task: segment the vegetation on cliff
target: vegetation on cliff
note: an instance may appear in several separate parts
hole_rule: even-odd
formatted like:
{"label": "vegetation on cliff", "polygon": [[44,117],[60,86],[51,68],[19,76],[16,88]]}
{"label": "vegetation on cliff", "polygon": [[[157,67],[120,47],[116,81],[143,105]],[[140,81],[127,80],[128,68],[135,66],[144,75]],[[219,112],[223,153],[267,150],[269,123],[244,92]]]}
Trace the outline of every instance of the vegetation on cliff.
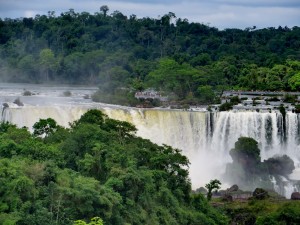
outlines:
{"label": "vegetation on cliff", "polygon": [[279,186],[284,185],[285,181],[289,180],[289,176],[295,168],[294,162],[289,156],[285,155],[275,155],[263,161],[261,160],[260,151],[258,147],[258,142],[252,138],[248,137],[240,137],[235,144],[234,148],[230,150],[230,155],[232,158],[233,162],[227,164],[225,175],[225,179],[231,184],[239,184],[243,190],[252,190],[257,187],[260,187],[274,190],[273,178]]}

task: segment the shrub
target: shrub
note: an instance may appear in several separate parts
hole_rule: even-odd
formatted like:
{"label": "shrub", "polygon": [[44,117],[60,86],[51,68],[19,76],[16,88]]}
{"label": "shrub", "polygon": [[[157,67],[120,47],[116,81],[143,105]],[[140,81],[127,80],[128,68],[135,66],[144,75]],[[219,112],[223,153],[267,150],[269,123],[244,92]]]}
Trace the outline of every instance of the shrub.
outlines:
{"label": "shrub", "polygon": [[296,101],[296,96],[294,95],[286,94],[284,97],[283,101],[287,103],[295,103]]}
{"label": "shrub", "polygon": [[222,104],[221,104],[219,108],[219,111],[227,111],[232,109],[233,108],[233,104],[230,102],[226,102]]}
{"label": "shrub", "polygon": [[295,111],[296,113],[300,113],[300,105],[298,104],[299,105],[295,105]]}
{"label": "shrub", "polygon": [[241,101],[238,96],[234,96],[230,98],[230,102],[235,105],[239,103],[241,103]]}

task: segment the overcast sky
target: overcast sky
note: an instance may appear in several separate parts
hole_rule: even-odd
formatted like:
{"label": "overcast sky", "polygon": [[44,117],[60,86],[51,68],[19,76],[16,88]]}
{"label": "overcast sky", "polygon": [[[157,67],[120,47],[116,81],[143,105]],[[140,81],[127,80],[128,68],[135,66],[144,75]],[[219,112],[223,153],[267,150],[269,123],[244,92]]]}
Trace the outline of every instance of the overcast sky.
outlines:
{"label": "overcast sky", "polygon": [[285,26],[291,27],[296,26],[300,26],[300,0],[206,0],[208,1],[200,0],[108,0],[104,1],[100,0],[0,0],[0,15],[1,19],[8,18],[33,17],[37,14],[43,15],[50,11],[55,11],[58,16],[61,12],[65,12],[72,8],[77,12],[81,12],[85,11],[93,14],[99,11],[100,6],[105,5],[109,7],[109,14],[116,10],[127,16],[134,14],[139,18],[144,17],[158,18],[163,15],[172,12],[179,18],[186,18],[190,22],[198,22],[222,29],[227,28],[237,28],[244,29],[248,27],[257,26],[257,28]]}

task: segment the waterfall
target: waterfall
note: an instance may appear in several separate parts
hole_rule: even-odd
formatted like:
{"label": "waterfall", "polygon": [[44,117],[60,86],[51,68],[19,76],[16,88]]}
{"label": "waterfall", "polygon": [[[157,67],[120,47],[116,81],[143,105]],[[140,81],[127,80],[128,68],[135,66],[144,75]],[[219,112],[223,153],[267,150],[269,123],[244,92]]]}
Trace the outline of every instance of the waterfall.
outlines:
{"label": "waterfall", "polygon": [[[291,112],[286,113],[286,143],[282,137],[283,135],[282,124],[283,118],[279,112],[265,112],[239,111],[217,112],[213,113],[209,112],[181,111],[177,110],[155,109],[142,109],[94,103],[88,104],[72,104],[14,107],[2,107],[2,120],[16,124],[20,127],[25,126],[32,130],[32,125],[41,118],[53,118],[59,124],[68,128],[70,122],[76,120],[90,108],[95,108],[101,110],[111,118],[130,122],[138,128],[137,135],[150,140],[158,144],[166,144],[179,149],[182,149],[184,154],[190,159],[191,164],[189,170],[193,188],[198,188],[211,180],[216,178],[222,180],[226,165],[231,159],[229,152],[233,147],[238,138],[242,136],[251,137],[258,141],[261,154],[262,160],[278,155],[286,154],[295,161],[296,171],[300,170],[300,149],[299,145],[300,121],[299,115]],[[294,185],[285,180],[286,185],[279,192],[289,198],[290,192],[296,189]],[[293,179],[300,179],[293,173]],[[278,190],[278,186],[274,186]]]}

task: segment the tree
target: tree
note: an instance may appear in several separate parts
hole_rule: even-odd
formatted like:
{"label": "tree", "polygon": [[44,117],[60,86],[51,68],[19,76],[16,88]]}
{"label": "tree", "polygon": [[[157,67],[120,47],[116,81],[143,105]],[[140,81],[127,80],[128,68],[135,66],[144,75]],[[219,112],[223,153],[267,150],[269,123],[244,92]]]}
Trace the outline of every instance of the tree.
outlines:
{"label": "tree", "polygon": [[232,157],[233,161],[236,161],[243,165],[246,168],[250,169],[254,167],[261,161],[260,154],[260,150],[258,147],[258,142],[252,138],[248,137],[240,137],[236,143],[234,148],[230,150],[230,156]]}
{"label": "tree", "polygon": [[41,119],[33,125],[34,132],[32,133],[36,136],[40,136],[45,135],[46,137],[54,133],[58,128],[59,127],[54,119],[50,118],[46,118],[48,119]]}
{"label": "tree", "polygon": [[121,121],[112,119],[107,119],[105,125],[104,129],[109,129],[110,131],[115,130],[118,135],[120,139],[127,137],[131,137],[135,134],[137,130],[135,126],[125,121]]}
{"label": "tree", "polygon": [[58,68],[59,65],[57,60],[56,59],[52,50],[47,48],[48,49],[45,49],[41,50],[39,57],[40,57],[40,63],[42,70],[43,73],[45,73],[45,80],[48,81],[49,79],[50,72],[55,72]]}
{"label": "tree", "polygon": [[277,75],[273,73],[269,72],[266,76],[264,80],[265,80],[265,87],[261,89],[266,90],[275,91],[282,90],[284,86],[282,81],[280,77]]}
{"label": "tree", "polygon": [[5,121],[1,121],[0,124],[0,135],[7,132],[9,129],[9,128],[13,128],[15,129],[17,128],[16,125],[10,123],[6,121],[4,122]]}
{"label": "tree", "polygon": [[202,103],[209,103],[209,104],[213,103],[213,102],[215,98],[216,97],[214,92],[211,86],[207,85],[205,86],[199,86],[197,90],[197,95],[201,102]]}
{"label": "tree", "polygon": [[[264,171],[261,161],[260,152],[257,141],[252,138],[248,137],[240,137],[235,143],[235,148],[231,149],[229,153],[233,160],[233,163],[228,163],[226,167],[225,178],[227,182],[234,183],[238,183],[240,187],[247,188],[254,188],[257,184],[263,180],[261,176],[265,174],[265,169]],[[267,183],[267,179],[263,179],[266,181]]]}
{"label": "tree", "polygon": [[98,125],[100,126],[103,125],[104,122],[107,117],[104,113],[99,110],[95,109],[90,109],[92,110],[89,110],[84,114],[81,116],[79,120],[74,122],[75,125],[78,125],[82,123],[86,123]]}
{"label": "tree", "polygon": [[186,63],[180,64],[173,59],[169,58],[164,58],[159,61],[158,68],[149,73],[147,80],[148,85],[156,88],[160,88],[164,90],[172,92],[181,99],[183,99],[192,93],[192,95],[196,92],[197,84],[193,83],[193,78],[198,77],[200,72],[196,69]]}
{"label": "tree", "polygon": [[141,80],[136,78],[137,79],[133,79],[132,82],[132,87],[135,88],[133,89],[137,91],[141,91],[145,90],[145,85]]}
{"label": "tree", "polygon": [[106,17],[108,10],[109,12],[109,7],[106,5],[104,5],[100,7],[100,11],[103,12],[104,17]]}
{"label": "tree", "polygon": [[32,81],[36,82],[37,81],[34,76],[36,68],[35,67],[35,60],[33,56],[31,55],[26,55],[20,60],[18,64],[18,68],[24,72],[24,73],[28,75],[29,78],[35,78]]}
{"label": "tree", "polygon": [[232,109],[233,108],[233,104],[230,102],[226,102],[222,104],[219,106],[219,111],[227,111]]}
{"label": "tree", "polygon": [[300,89],[300,72],[297,73],[288,80],[288,83],[292,90],[296,91]]}
{"label": "tree", "polygon": [[212,180],[207,184],[204,186],[206,187],[208,191],[207,196],[207,200],[210,201],[212,196],[212,191],[215,190],[217,191],[218,190],[221,188],[221,182],[219,180],[215,179],[213,180]]}

